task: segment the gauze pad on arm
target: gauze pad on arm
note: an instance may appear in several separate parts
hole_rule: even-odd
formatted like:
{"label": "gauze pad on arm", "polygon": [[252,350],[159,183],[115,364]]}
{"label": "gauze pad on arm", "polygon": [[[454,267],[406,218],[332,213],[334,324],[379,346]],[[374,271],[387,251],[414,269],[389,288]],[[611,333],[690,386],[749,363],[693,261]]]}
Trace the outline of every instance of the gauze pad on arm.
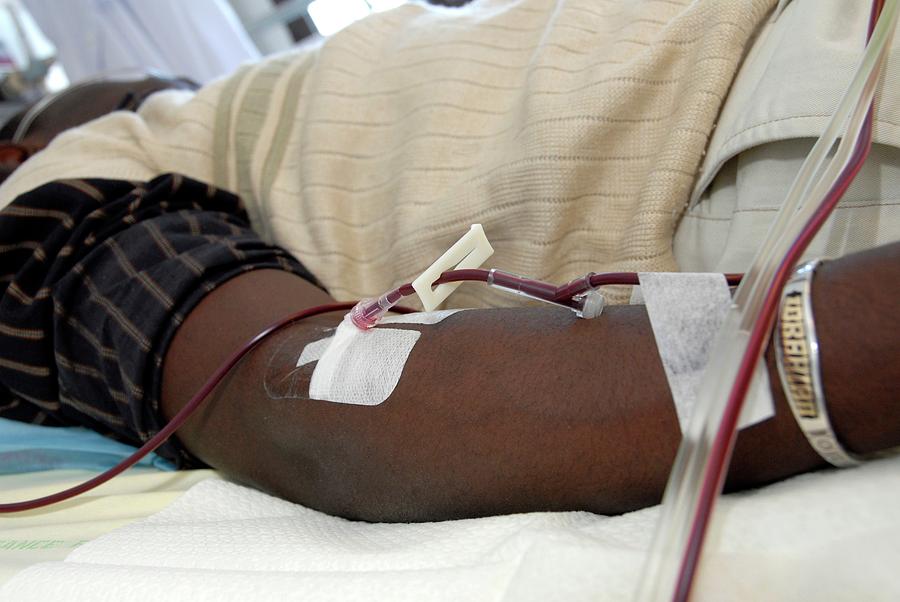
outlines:
{"label": "gauze pad on arm", "polygon": [[375,328],[362,331],[345,318],[319,359],[310,381],[309,396],[314,399],[361,405],[377,405],[385,401],[397,385],[408,357],[420,335],[419,331],[382,328]]}
{"label": "gauze pad on arm", "polygon": [[[356,328],[346,317],[333,335],[307,344],[302,350],[296,363],[296,369],[317,361],[309,386],[309,397],[314,399],[362,405],[377,405],[385,401],[396,387],[408,358],[420,335],[420,331],[383,327],[392,324],[408,324],[431,325],[438,323],[461,310],[428,311],[388,317],[381,321],[382,326],[364,331]],[[295,387],[288,387],[283,383],[290,379],[282,377],[277,389],[282,391],[289,390],[291,394],[277,396],[301,397]]]}

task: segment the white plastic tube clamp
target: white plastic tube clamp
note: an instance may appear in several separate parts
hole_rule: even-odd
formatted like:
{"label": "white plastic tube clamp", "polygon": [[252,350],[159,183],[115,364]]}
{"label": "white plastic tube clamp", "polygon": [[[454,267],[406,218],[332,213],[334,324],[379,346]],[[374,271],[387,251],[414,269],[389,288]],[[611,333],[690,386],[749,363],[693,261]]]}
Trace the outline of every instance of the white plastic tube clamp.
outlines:
{"label": "white plastic tube clamp", "polygon": [[474,269],[479,267],[495,252],[487,239],[481,224],[473,224],[468,232],[418,277],[413,281],[412,285],[419,297],[425,310],[430,312],[437,308],[462,282],[458,282],[441,284],[433,288],[433,284],[440,276],[444,272],[451,269]]}

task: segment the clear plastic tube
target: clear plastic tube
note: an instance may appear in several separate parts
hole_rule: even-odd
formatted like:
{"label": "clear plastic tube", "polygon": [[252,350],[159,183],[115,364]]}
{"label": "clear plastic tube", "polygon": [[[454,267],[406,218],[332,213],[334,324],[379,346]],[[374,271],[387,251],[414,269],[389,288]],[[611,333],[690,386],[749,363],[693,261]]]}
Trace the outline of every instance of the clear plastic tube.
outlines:
{"label": "clear plastic tube", "polygon": [[540,281],[527,278],[514,274],[495,269],[490,269],[486,282],[490,286],[515,295],[546,302],[552,302],[558,290],[558,286]]}
{"label": "clear plastic tube", "polygon": [[[600,316],[607,300],[597,288],[602,286],[639,284],[639,275],[634,272],[624,272],[590,273],[559,286],[495,269],[470,268],[446,271],[435,281],[434,285],[454,282],[473,281],[485,282],[490,286],[511,294],[545,302],[570,309],[579,317],[589,319]],[[407,283],[376,298],[361,299],[350,313],[351,322],[362,331],[374,327],[383,316],[404,297],[415,294],[412,284]],[[737,286],[741,281],[744,274],[723,274],[730,286]]]}
{"label": "clear plastic tube", "polygon": [[[734,427],[747,388],[735,396],[732,387],[746,372],[747,354],[756,342],[755,362],[764,343],[752,336],[771,329],[773,292],[789,267],[785,265],[786,259],[799,255],[855,173],[861,160],[859,138],[872,122],[867,118],[880,71],[895,28],[898,14],[897,0],[886,0],[860,66],[831,121],[802,167],[758,255],[739,288],[719,335],[701,385],[695,410],[678,452],[665,494],[659,523],[637,592],[637,600],[681,600],[687,598],[709,515],[721,485],[734,435]],[[846,131],[828,167],[822,168],[842,126],[849,119]],[[721,447],[723,425],[729,422],[728,445]],[[873,4],[875,13],[882,2],[877,0]]]}

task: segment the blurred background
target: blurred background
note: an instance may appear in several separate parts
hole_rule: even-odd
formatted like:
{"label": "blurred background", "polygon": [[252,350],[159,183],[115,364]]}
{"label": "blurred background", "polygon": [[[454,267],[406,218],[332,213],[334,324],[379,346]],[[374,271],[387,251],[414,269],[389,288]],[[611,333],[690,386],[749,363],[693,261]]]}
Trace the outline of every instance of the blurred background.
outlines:
{"label": "blurred background", "polygon": [[[402,4],[407,0],[0,0],[0,123],[27,104],[71,86],[100,79],[138,77],[148,72],[185,77],[202,84],[230,72],[243,62],[285,50],[314,36],[328,36],[371,13],[388,10]],[[466,0],[432,0],[437,4],[452,6],[464,4]]]}

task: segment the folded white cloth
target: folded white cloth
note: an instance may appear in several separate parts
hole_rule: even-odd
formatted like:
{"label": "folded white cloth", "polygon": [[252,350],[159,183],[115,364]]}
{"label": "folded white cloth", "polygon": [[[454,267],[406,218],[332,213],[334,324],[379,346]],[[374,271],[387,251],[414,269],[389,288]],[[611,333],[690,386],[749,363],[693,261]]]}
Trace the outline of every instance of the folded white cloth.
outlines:
{"label": "folded white cloth", "polygon": [[[603,517],[585,513],[539,513],[424,524],[367,524],[331,517],[231,483],[210,481],[198,484],[160,513],[112,532],[73,551],[65,561],[40,564],[21,572],[0,591],[0,600],[180,600],[224,602],[230,600],[406,600],[563,601],[630,600],[659,509],[652,508],[618,517]],[[701,600],[863,600],[895,600],[899,598],[900,534],[900,457],[844,471],[831,470],[799,477],[759,490],[727,496],[720,501],[707,557],[694,598]]]}

